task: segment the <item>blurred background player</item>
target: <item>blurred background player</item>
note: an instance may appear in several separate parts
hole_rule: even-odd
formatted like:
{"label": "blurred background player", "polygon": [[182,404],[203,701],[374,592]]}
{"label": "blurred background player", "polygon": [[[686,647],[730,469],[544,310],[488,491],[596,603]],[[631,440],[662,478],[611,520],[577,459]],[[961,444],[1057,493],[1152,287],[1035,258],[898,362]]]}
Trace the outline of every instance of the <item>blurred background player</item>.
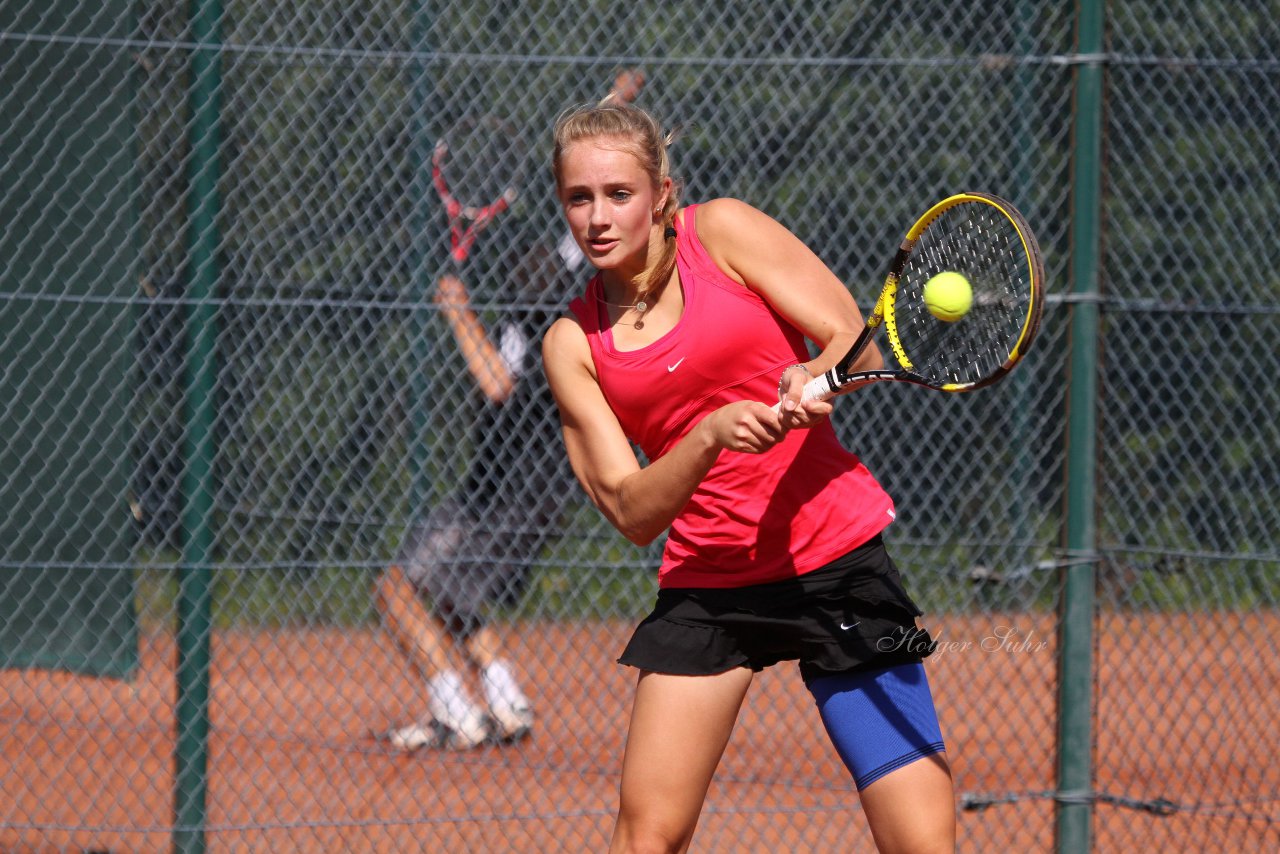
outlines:
{"label": "blurred background player", "polygon": [[[499,306],[497,319],[488,329],[471,306],[470,290],[458,276],[446,273],[437,283],[434,300],[449,328],[470,376],[482,394],[481,410],[471,430],[471,461],[459,489],[440,501],[409,532],[395,560],[376,581],[374,602],[385,627],[427,682],[428,714],[420,720],[393,729],[385,736],[396,749],[412,750],[424,747],[466,749],[494,742],[516,742],[529,736],[534,722],[533,708],[498,633],[485,617],[490,608],[514,605],[524,591],[531,564],[545,545],[545,532],[555,526],[565,499],[574,492],[559,448],[546,455],[547,466],[532,471],[528,464],[530,448],[558,443],[559,419],[540,364],[541,336],[573,287],[585,258],[570,234],[554,248],[532,248],[507,265],[511,299]],[[642,71],[619,71],[608,97],[632,102],[645,83]],[[474,674],[482,703],[466,676]]]}

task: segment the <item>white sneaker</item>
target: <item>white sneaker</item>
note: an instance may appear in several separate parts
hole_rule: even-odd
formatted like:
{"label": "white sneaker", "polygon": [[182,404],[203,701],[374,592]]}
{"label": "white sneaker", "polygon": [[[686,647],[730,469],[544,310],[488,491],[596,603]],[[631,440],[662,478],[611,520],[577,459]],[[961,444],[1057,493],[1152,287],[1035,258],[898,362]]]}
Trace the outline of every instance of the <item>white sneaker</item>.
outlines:
{"label": "white sneaker", "polygon": [[442,747],[454,750],[465,750],[481,746],[491,742],[493,735],[490,728],[489,720],[480,710],[473,707],[461,715],[451,714],[439,704],[433,704],[431,710],[435,717],[434,724],[443,730]]}
{"label": "white sneaker", "polygon": [[525,703],[495,703],[490,706],[490,714],[495,726],[495,736],[501,741],[509,743],[518,742],[530,736],[534,719],[533,710]]}
{"label": "white sneaker", "polygon": [[426,747],[443,747],[444,737],[443,729],[433,720],[425,720],[388,731],[383,737],[394,749],[409,752]]}

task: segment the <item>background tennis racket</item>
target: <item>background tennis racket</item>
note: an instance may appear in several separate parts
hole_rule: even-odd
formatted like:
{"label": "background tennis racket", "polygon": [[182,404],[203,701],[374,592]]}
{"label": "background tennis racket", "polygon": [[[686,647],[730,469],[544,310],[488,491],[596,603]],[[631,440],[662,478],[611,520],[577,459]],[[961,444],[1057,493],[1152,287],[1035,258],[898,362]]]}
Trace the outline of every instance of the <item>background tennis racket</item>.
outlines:
{"label": "background tennis racket", "polygon": [[433,183],[447,213],[450,237],[450,257],[458,266],[466,261],[480,232],[515,202],[527,162],[527,153],[520,144],[521,137],[509,123],[491,116],[465,118],[452,126],[437,140],[432,157]]}
{"label": "background tennis racket", "polygon": [[[865,328],[841,363],[805,384],[803,399],[825,400],[851,384],[873,381],[902,381],[950,392],[964,392],[990,385],[1005,375],[1022,359],[1038,331],[1042,308],[1043,261],[1035,237],[1022,215],[1007,200],[984,193],[961,193],[938,202],[916,221],[902,242]],[[956,271],[967,277],[973,292],[971,309],[952,323],[935,317],[925,305],[924,286],[935,274]],[[883,328],[889,343],[885,370],[853,371],[854,364],[878,331]]]}

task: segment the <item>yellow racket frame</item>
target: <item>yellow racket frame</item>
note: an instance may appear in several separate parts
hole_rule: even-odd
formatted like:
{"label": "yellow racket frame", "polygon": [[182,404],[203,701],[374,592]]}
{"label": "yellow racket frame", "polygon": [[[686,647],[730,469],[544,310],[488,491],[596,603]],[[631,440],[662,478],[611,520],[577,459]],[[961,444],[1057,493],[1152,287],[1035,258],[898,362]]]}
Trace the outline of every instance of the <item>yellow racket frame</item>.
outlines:
{"label": "yellow racket frame", "polygon": [[985,193],[969,192],[950,196],[934,204],[912,225],[902,243],[867,326],[874,328],[883,321],[894,357],[905,371],[913,370],[912,363],[902,344],[897,327],[895,306],[899,277],[914,246],[924,232],[942,213],[961,204],[974,203],[989,205],[1007,219],[1019,238],[1030,277],[1030,298],[1026,317],[1018,338],[1000,368],[989,377],[971,383],[947,383],[936,387],[943,391],[956,392],[968,391],[988,385],[1008,372],[1022,358],[1038,330],[1043,300],[1042,290],[1044,274],[1042,257],[1033,233],[1023,217],[1011,203],[997,196]]}

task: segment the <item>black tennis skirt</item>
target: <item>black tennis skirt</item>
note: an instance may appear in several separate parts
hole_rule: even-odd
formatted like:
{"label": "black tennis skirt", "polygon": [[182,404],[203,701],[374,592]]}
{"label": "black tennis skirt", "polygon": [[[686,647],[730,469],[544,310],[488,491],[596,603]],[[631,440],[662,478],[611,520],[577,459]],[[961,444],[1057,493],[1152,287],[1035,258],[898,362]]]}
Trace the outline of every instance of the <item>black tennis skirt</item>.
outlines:
{"label": "black tennis skirt", "polygon": [[646,671],[682,675],[711,675],[742,666],[757,671],[780,661],[797,659],[805,681],[832,674],[883,668],[922,660],[934,650],[936,644],[916,619],[923,614],[906,591],[879,535],[821,568],[792,579],[735,588],[670,588],[660,590],[654,611],[640,623],[618,661]]}

